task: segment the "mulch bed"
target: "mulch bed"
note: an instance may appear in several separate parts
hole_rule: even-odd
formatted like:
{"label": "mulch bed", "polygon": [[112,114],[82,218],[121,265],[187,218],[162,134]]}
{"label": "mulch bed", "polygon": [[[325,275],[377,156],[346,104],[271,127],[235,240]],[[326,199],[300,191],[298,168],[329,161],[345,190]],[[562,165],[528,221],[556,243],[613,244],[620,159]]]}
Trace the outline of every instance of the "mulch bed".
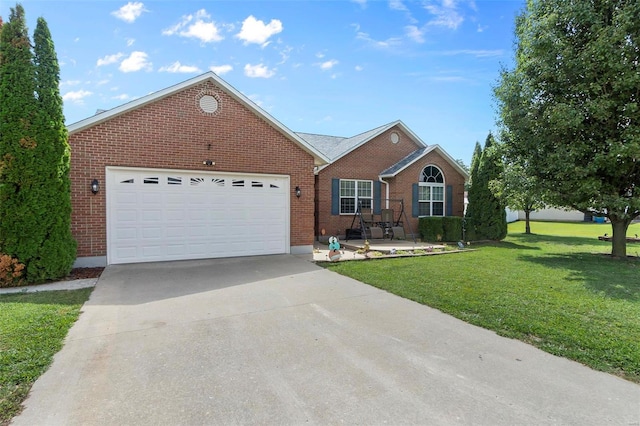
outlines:
{"label": "mulch bed", "polygon": [[99,278],[105,267],[86,267],[84,268],[74,268],[69,275],[65,280],[73,280],[93,278]]}

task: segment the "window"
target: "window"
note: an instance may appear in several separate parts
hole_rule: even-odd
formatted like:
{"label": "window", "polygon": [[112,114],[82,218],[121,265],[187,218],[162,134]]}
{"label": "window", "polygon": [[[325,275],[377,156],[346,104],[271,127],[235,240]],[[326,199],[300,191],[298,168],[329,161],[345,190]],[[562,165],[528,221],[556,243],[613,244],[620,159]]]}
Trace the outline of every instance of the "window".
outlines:
{"label": "window", "polygon": [[372,189],[373,183],[372,181],[350,180],[340,180],[340,214],[355,214],[359,202],[362,208],[372,208]]}
{"label": "window", "polygon": [[428,166],[423,169],[419,185],[419,216],[444,216],[444,178],[441,171],[436,166]]}

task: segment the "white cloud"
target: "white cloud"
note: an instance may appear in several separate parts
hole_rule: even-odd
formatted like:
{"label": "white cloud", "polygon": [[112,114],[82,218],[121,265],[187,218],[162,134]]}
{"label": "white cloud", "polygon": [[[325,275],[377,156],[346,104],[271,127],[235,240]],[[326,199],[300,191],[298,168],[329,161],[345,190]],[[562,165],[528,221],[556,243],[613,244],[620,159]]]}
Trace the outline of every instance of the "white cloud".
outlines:
{"label": "white cloud", "polygon": [[325,54],[321,52],[319,52],[315,54],[316,58],[321,59],[325,57]]}
{"label": "white cloud", "polygon": [[271,70],[266,66],[262,64],[258,64],[254,65],[246,64],[244,68],[245,76],[253,78],[269,78],[275,75],[275,70]]}
{"label": "white cloud", "polygon": [[81,81],[79,80],[68,80],[66,81],[59,82],[61,87],[68,86],[75,86],[81,83]]}
{"label": "white cloud", "polygon": [[245,45],[253,43],[264,46],[268,45],[267,40],[272,36],[283,31],[282,21],[273,18],[267,25],[262,20],[258,20],[253,16],[251,15],[243,21],[241,31],[235,36],[244,41]]}
{"label": "white cloud", "polygon": [[389,8],[393,10],[403,11],[407,12],[408,8],[403,4],[402,0],[390,0],[389,3]]}
{"label": "white cloud", "polygon": [[364,70],[364,67],[359,65],[356,65],[354,69],[359,72]]}
{"label": "white cloud", "polygon": [[293,50],[293,48],[289,46],[288,46],[278,52],[281,57],[281,61],[277,63],[279,64],[277,65],[283,64],[289,60],[290,56],[290,55]]}
{"label": "white cloud", "polygon": [[356,39],[361,40],[366,42],[373,47],[380,49],[386,49],[393,48],[401,44],[401,39],[393,37],[386,40],[379,41],[371,38],[369,34],[364,32],[358,32],[356,35]]}
{"label": "white cloud", "polygon": [[111,13],[115,17],[128,23],[133,23],[143,12],[148,11],[144,8],[144,4],[141,2],[130,2],[123,6],[119,9]]}
{"label": "white cloud", "polygon": [[201,73],[202,71],[196,66],[190,66],[181,64],[179,61],[177,61],[168,66],[162,67],[159,70],[159,72],[180,73]]}
{"label": "white cloud", "polygon": [[424,8],[435,17],[427,23],[428,25],[444,27],[451,29],[457,29],[464,20],[464,18],[460,13],[458,9],[458,0],[430,0],[424,4]]}
{"label": "white cloud", "polygon": [[332,69],[335,66],[340,62],[334,59],[332,59],[327,61],[326,61],[319,64],[319,67],[324,71]]}
{"label": "white cloud", "polygon": [[425,39],[424,38],[424,30],[420,29],[414,25],[410,25],[405,27],[405,32],[408,37],[412,40],[417,43],[424,43]]}
{"label": "white cloud", "polygon": [[220,33],[220,31],[215,22],[211,20],[211,16],[207,13],[205,9],[202,9],[193,14],[183,16],[181,22],[180,22],[172,27],[162,31],[162,35],[178,35],[182,37],[195,38],[204,43],[223,41],[224,37]]}
{"label": "white cloud", "polygon": [[152,69],[152,63],[148,61],[148,56],[145,52],[137,51],[133,51],[130,56],[122,61],[119,67],[119,70],[126,73],[129,72],[133,72],[142,70],[151,71]]}
{"label": "white cloud", "polygon": [[212,66],[209,69],[215,73],[220,76],[229,72],[233,70],[233,69],[232,65],[224,64],[226,65]]}
{"label": "white cloud", "polygon": [[135,42],[135,39],[131,38],[127,38],[126,41],[126,45],[127,47],[131,47]]}
{"label": "white cloud", "polygon": [[490,27],[488,26],[483,26],[479,24],[478,24],[477,28],[477,32],[481,33],[482,32],[483,32]]}
{"label": "white cloud", "polygon": [[130,96],[127,94],[119,94],[121,95],[113,96],[111,99],[123,101],[130,99]]}
{"label": "white cloud", "polygon": [[97,64],[96,64],[98,67],[107,65],[115,63],[116,63],[125,55],[122,53],[115,53],[117,54],[108,55],[104,57],[97,60]]}
{"label": "white cloud", "polygon": [[75,103],[82,104],[84,99],[85,98],[93,94],[92,92],[84,90],[77,90],[79,91],[74,91],[68,92],[62,96],[63,101],[67,101]]}
{"label": "white cloud", "polygon": [[365,8],[367,4],[367,0],[352,0],[353,2],[358,4],[362,7]]}

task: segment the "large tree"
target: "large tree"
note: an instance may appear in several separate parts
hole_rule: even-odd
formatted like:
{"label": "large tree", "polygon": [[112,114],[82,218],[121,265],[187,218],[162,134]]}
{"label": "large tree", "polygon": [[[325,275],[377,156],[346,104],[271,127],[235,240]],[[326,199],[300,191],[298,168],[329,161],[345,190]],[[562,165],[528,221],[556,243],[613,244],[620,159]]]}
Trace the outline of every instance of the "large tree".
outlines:
{"label": "large tree", "polygon": [[70,152],[67,129],[64,122],[63,103],[59,90],[59,66],[52,38],[46,21],[40,16],[34,32],[34,54],[36,93],[38,108],[38,137],[42,151],[36,154],[40,159],[41,187],[37,194],[38,202],[46,206],[47,212],[40,225],[43,232],[39,266],[41,270],[39,275],[44,275],[48,278],[59,277],[68,274],[76,257],[76,242],[71,233],[71,215]]}
{"label": "large tree", "polygon": [[57,89],[58,67],[46,25],[38,24],[36,53],[34,57],[25,22],[24,10],[20,4],[13,8],[8,22],[3,25],[0,40],[0,251],[16,258],[26,266],[26,277],[29,282],[35,282],[62,277],[68,273],[75,257],[75,244],[71,238],[69,224],[70,209],[68,176],[69,154],[63,122],[61,100]]}
{"label": "large tree", "polygon": [[510,157],[523,159],[529,166],[529,171],[548,192],[552,204],[608,217],[613,231],[612,256],[626,257],[626,232],[631,221],[640,214],[640,26],[640,3],[636,0],[605,0],[601,1],[565,0],[529,0],[525,9],[516,20],[516,46],[514,70],[503,70],[495,93],[499,108],[501,125],[509,132],[508,150]]}

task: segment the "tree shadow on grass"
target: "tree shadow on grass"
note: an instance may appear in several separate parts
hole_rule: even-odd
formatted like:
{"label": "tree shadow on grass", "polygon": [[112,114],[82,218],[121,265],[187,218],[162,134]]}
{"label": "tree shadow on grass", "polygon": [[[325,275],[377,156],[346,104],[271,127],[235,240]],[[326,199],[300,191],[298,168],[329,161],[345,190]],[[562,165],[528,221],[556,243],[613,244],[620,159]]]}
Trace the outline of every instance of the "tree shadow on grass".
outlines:
{"label": "tree shadow on grass", "polygon": [[562,245],[580,246],[587,245],[594,246],[601,246],[606,249],[611,247],[611,242],[601,241],[594,237],[578,236],[560,236],[529,234],[519,233],[521,234],[509,234],[509,239],[514,240],[519,243],[531,243],[536,244],[541,243],[564,244]]}
{"label": "tree shadow on grass", "polygon": [[607,255],[587,253],[568,253],[566,254],[555,254],[544,256],[537,256],[525,255],[519,256],[520,260],[536,263],[545,267],[570,272],[565,280],[583,282],[586,288],[594,293],[601,294],[611,298],[640,302],[640,258],[630,258],[626,260],[616,260]]}

